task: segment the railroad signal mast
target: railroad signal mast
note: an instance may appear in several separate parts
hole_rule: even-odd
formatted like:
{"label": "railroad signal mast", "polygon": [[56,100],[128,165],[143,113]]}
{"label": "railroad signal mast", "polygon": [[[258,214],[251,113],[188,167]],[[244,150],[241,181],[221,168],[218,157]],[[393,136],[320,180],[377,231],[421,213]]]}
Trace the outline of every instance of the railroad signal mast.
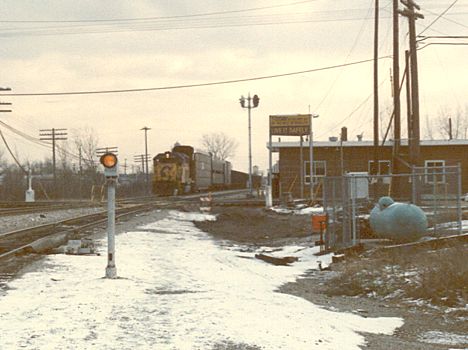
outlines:
{"label": "railroad signal mast", "polygon": [[105,276],[107,278],[117,278],[117,273],[115,261],[115,191],[118,174],[118,159],[115,153],[107,152],[100,156],[100,162],[104,167],[104,174],[106,178],[107,188],[107,201],[108,223],[108,258]]}

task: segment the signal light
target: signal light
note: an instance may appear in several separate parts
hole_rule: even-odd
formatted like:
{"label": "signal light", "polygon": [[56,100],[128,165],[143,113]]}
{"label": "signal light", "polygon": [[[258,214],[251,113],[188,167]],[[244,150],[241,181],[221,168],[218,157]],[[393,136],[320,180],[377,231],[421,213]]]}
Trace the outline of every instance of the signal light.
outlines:
{"label": "signal light", "polygon": [[108,153],[103,154],[100,158],[101,163],[104,167],[104,173],[106,177],[117,177],[117,165],[118,161],[117,156],[113,153],[108,152]]}
{"label": "signal light", "polygon": [[103,166],[107,168],[111,168],[115,166],[117,163],[117,157],[115,154],[111,153],[106,153],[100,157],[100,161]]}

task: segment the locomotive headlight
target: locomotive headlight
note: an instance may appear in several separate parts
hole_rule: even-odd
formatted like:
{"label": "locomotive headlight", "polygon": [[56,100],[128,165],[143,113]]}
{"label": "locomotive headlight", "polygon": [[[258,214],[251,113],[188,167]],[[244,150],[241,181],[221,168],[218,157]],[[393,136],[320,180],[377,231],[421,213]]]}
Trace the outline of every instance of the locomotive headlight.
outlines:
{"label": "locomotive headlight", "polygon": [[117,165],[118,161],[117,156],[113,153],[108,152],[108,153],[103,154],[100,158],[100,162],[104,167],[104,172],[106,177],[116,177],[117,175]]}

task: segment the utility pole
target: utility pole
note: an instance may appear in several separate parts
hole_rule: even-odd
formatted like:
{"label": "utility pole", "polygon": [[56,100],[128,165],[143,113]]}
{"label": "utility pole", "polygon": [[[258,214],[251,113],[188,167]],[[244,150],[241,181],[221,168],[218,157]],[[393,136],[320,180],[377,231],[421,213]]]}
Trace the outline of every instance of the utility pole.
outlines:
{"label": "utility pole", "polygon": [[79,146],[79,198],[81,201],[82,197],[82,179],[83,175],[82,158],[82,148],[83,147]]}
{"label": "utility pole", "polygon": [[[7,87],[0,87],[0,92],[5,91],[11,91],[11,88]],[[10,109],[0,109],[0,113],[8,113],[13,111]],[[5,105],[10,106],[13,104],[9,102],[0,102],[0,105]]]}
{"label": "utility pole", "polygon": [[[141,154],[139,155],[135,155],[134,158],[134,162],[139,163],[137,162],[141,162],[141,171],[144,175],[146,173],[145,168],[145,163],[147,164],[148,159],[147,158],[145,154]],[[146,192],[147,194],[149,185],[148,184],[148,180],[145,176],[145,194]],[[137,173],[137,177],[139,183],[139,181],[140,177]]]}
{"label": "utility pole", "polygon": [[[0,112],[3,113],[12,112],[12,110],[10,109],[1,109]],[[8,102],[0,102],[0,104],[1,106],[6,105],[12,105],[12,103]]]}
{"label": "utility pole", "polygon": [[400,172],[398,157],[400,156],[401,132],[401,118],[400,95],[400,83],[399,60],[399,23],[398,0],[393,0],[393,9],[392,13],[393,17],[393,89],[394,115],[394,155],[392,163],[393,170],[392,172],[396,174]]}
{"label": "utility pole", "polygon": [[53,163],[53,174],[54,190],[54,194],[57,186],[56,171],[56,150],[55,152],[56,145],[56,141],[61,140],[67,140],[67,135],[66,128],[54,128],[50,129],[39,129],[40,140],[47,141],[52,141]]}
{"label": "utility pole", "polygon": [[406,92],[407,114],[407,120],[408,148],[410,151],[413,149],[413,145],[412,122],[412,117],[411,88],[410,65],[410,55],[409,50],[405,50],[405,55],[406,77]]}
{"label": "utility pole", "polygon": [[127,162],[127,158],[124,159],[124,166],[123,164],[124,171],[125,176],[127,173],[127,166],[128,168]]}
{"label": "utility pole", "polygon": [[417,63],[416,31],[415,26],[415,21],[419,18],[423,19],[425,17],[421,14],[416,12],[415,9],[420,10],[420,7],[412,0],[399,0],[407,8],[397,11],[402,15],[408,18],[409,24],[410,65],[411,79],[411,109],[412,113],[411,134],[413,139],[412,146],[410,150],[410,160],[412,165],[415,166],[419,165],[420,157],[420,127],[419,104],[418,68]]}
{"label": "utility pole", "polygon": [[148,192],[149,186],[149,177],[148,162],[148,158],[147,139],[147,131],[152,129],[145,126],[141,129],[139,130],[144,130],[145,134],[145,174],[146,188]]}
{"label": "utility pole", "polygon": [[135,155],[134,158],[134,162],[141,162],[141,172],[145,174],[145,154],[141,154],[139,155]]}
{"label": "utility pole", "polygon": [[[373,133],[374,157],[373,164],[374,165],[371,171],[374,175],[378,175],[379,171],[379,107],[378,84],[378,47],[379,15],[379,0],[375,0],[374,44],[374,79],[373,83],[374,99],[373,124],[374,128]],[[374,199],[377,200],[378,192],[378,180],[374,186]]]}

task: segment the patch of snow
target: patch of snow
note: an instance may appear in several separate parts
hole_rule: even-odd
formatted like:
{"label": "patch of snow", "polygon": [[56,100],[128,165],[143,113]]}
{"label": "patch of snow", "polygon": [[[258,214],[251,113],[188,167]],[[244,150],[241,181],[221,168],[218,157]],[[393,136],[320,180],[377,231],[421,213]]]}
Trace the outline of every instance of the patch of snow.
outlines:
{"label": "patch of snow", "polygon": [[[437,224],[437,228],[442,229],[454,230],[458,230],[458,221],[452,221],[454,222],[449,222],[441,223]],[[462,231],[468,231],[468,220],[462,220],[461,225],[462,223]],[[430,229],[434,230],[435,228],[433,227]]]}
{"label": "patch of snow", "polygon": [[366,343],[360,332],[391,334],[404,323],[402,319],[390,317],[369,318],[354,314],[325,310],[301,298],[274,291],[283,283],[294,280],[316,264],[318,258],[323,262],[327,256],[315,256],[318,247],[287,247],[275,254],[296,254],[300,259],[291,266],[274,266],[255,259],[241,259],[238,251],[221,248],[205,233],[197,229],[190,220],[206,218],[204,214],[173,212],[168,217],[139,229],[116,236],[116,263],[119,279],[104,279],[107,255],[105,251],[105,236],[101,241],[101,256],[50,255],[36,266],[36,271],[27,273],[20,278],[9,283],[9,290],[0,300],[1,347],[8,349],[26,348],[35,349],[51,348],[62,349],[210,349],[217,343],[245,344],[263,349],[358,349]]}
{"label": "patch of snow", "polygon": [[436,344],[449,345],[457,345],[461,344],[464,345],[468,344],[468,335],[464,334],[459,334],[437,331],[428,331],[419,336],[419,340],[426,343]]}
{"label": "patch of snow", "polygon": [[304,207],[306,208],[299,207],[292,209],[281,207],[273,207],[269,210],[271,210],[277,213],[284,214],[305,215],[319,214],[323,214],[324,212],[324,208],[322,207]]}

